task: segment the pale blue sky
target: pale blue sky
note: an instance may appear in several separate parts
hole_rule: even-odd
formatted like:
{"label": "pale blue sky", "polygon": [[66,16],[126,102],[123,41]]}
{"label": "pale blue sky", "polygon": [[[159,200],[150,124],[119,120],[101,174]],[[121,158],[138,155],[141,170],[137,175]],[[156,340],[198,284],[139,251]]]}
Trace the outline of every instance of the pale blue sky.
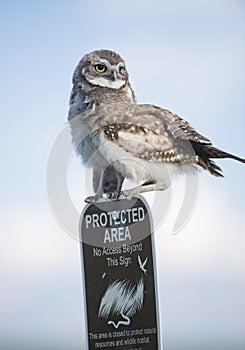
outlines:
{"label": "pale blue sky", "polygon": [[[0,91],[2,112],[1,125],[1,213],[0,260],[1,283],[0,306],[0,350],[13,346],[35,349],[34,344],[42,341],[62,349],[62,344],[73,344],[81,349],[84,335],[83,304],[80,275],[79,244],[65,233],[54,219],[48,205],[45,186],[45,175],[47,160],[54,141],[65,125],[73,70],[81,56],[94,49],[109,48],[117,51],[125,58],[138,101],[154,103],[174,111],[186,119],[217,146],[244,157],[245,107],[244,97],[245,83],[245,1],[233,0],[180,1],[174,0],[77,1],[52,0],[48,1],[9,1],[0,3],[1,53],[1,87]],[[185,344],[208,350],[210,343],[222,347],[225,342],[230,350],[242,349],[245,345],[245,327],[245,281],[244,182],[245,166],[230,160],[219,162],[224,171],[225,179],[217,179],[207,174],[200,175],[198,202],[192,217],[180,235],[173,236],[170,229],[175,211],[174,203],[169,217],[156,234],[160,285],[161,313],[163,317],[165,350],[182,349]],[[84,171],[75,157],[71,163],[69,182],[76,206],[82,206],[83,185],[81,181]]]}

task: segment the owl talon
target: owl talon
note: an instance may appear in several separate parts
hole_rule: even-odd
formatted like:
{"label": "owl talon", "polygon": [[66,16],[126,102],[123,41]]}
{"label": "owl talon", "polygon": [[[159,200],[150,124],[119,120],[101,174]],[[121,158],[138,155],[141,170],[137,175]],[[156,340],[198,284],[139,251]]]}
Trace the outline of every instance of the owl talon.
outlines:
{"label": "owl talon", "polygon": [[121,191],[116,191],[108,193],[107,192],[108,198],[109,200],[114,201],[118,201],[121,195]]}
{"label": "owl talon", "polygon": [[90,196],[88,197],[84,200],[86,203],[95,203],[97,200],[96,196]]}
{"label": "owl talon", "polygon": [[127,191],[118,191],[105,193],[104,192],[102,196],[100,195],[90,196],[85,199],[85,202],[88,203],[97,203],[107,201],[116,201],[125,199],[129,199],[129,200],[134,196],[135,192],[131,195],[128,193],[132,191],[129,190]]}
{"label": "owl talon", "polygon": [[107,198],[103,196],[97,195],[93,196],[91,196],[87,197],[84,201],[87,203],[97,203],[105,201]]}
{"label": "owl talon", "polygon": [[133,189],[121,191],[117,191],[109,193],[107,193],[108,197],[107,198],[112,201],[127,200],[131,200],[131,199],[139,194],[139,189],[137,188],[133,188]]}
{"label": "owl talon", "polygon": [[98,195],[98,194],[94,196],[90,196],[85,199],[85,202],[88,203],[97,203],[107,201],[114,201],[119,199],[120,193],[118,192],[113,192],[111,193],[105,193]]}

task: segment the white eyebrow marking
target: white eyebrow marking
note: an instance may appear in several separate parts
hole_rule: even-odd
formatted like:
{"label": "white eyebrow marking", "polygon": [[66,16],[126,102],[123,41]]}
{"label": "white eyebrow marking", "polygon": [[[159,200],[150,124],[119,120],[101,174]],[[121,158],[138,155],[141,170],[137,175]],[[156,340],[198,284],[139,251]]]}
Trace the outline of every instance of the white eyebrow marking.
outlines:
{"label": "white eyebrow marking", "polygon": [[92,78],[92,77],[85,76],[86,80],[93,84],[94,85],[98,85],[98,86],[110,88],[115,89],[119,89],[124,86],[126,82],[123,80],[119,80],[119,79],[115,81],[111,81],[107,79],[104,77],[96,77]]}

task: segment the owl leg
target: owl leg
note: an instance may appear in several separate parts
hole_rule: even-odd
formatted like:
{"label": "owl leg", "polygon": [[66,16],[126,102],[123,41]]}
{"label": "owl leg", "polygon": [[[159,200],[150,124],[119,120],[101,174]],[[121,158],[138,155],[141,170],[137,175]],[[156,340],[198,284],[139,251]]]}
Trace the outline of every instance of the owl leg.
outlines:
{"label": "owl leg", "polygon": [[137,187],[127,190],[116,192],[104,194],[103,196],[98,197],[96,196],[92,197],[88,197],[85,201],[89,203],[104,200],[101,198],[112,200],[127,199],[129,200],[136,196],[137,196],[141,193],[143,193],[153,191],[162,191],[167,189],[170,185],[170,183],[167,184],[162,182],[152,183],[148,183],[147,181],[147,183]]}
{"label": "owl leg", "polygon": [[122,191],[121,190],[124,179],[125,179],[123,175],[119,173],[118,172],[116,176],[117,181],[115,186],[115,183],[114,186],[110,185],[109,190],[110,191],[104,192],[103,196],[111,200],[118,200],[122,193]]}
{"label": "owl leg", "polygon": [[112,165],[108,165],[103,173],[102,178],[102,182],[101,187],[102,197],[105,199],[114,200],[118,200],[121,194],[121,190],[123,182],[125,178],[124,177],[121,173],[118,173]]}
{"label": "owl leg", "polygon": [[120,173],[118,173],[112,165],[108,165],[104,170],[100,169],[94,169],[93,174],[93,187],[96,194],[95,196],[91,196],[85,199],[85,202],[91,203],[92,202],[98,202],[105,199],[114,200],[118,200],[121,193],[121,190],[124,179],[123,175]]}
{"label": "owl leg", "polygon": [[112,165],[109,165],[105,170],[103,173],[102,178],[102,192],[105,193],[109,193],[120,192],[121,190],[124,179],[123,175],[120,173],[118,173]]}
{"label": "owl leg", "polygon": [[122,195],[126,197],[129,201],[132,197],[139,195],[141,193],[143,193],[153,191],[166,190],[170,185],[170,183],[164,182],[155,182],[157,183],[151,182],[147,182],[142,185],[131,189],[122,191]]}

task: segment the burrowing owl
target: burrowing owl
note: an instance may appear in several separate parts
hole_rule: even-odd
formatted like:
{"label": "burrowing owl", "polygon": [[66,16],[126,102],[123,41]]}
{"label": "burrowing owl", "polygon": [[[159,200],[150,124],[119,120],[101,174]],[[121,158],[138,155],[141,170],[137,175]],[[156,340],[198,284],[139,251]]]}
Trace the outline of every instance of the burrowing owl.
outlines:
{"label": "burrowing owl", "polygon": [[[93,184],[96,195],[95,200],[101,197],[117,198],[120,193],[129,198],[137,193],[155,190],[165,190],[170,184],[170,174],[178,172],[180,168],[201,167],[216,176],[222,176],[220,167],[210,159],[215,158],[231,158],[245,163],[245,160],[213,147],[211,141],[194,130],[189,123],[167,110],[148,104],[137,104],[134,93],[129,82],[128,75],[124,61],[119,54],[108,50],[98,50],[85,55],[78,64],[73,75],[73,87],[70,100],[69,120],[73,142],[84,163],[93,168]],[[135,181],[140,185],[135,188],[121,192],[122,183],[125,178]]]}

